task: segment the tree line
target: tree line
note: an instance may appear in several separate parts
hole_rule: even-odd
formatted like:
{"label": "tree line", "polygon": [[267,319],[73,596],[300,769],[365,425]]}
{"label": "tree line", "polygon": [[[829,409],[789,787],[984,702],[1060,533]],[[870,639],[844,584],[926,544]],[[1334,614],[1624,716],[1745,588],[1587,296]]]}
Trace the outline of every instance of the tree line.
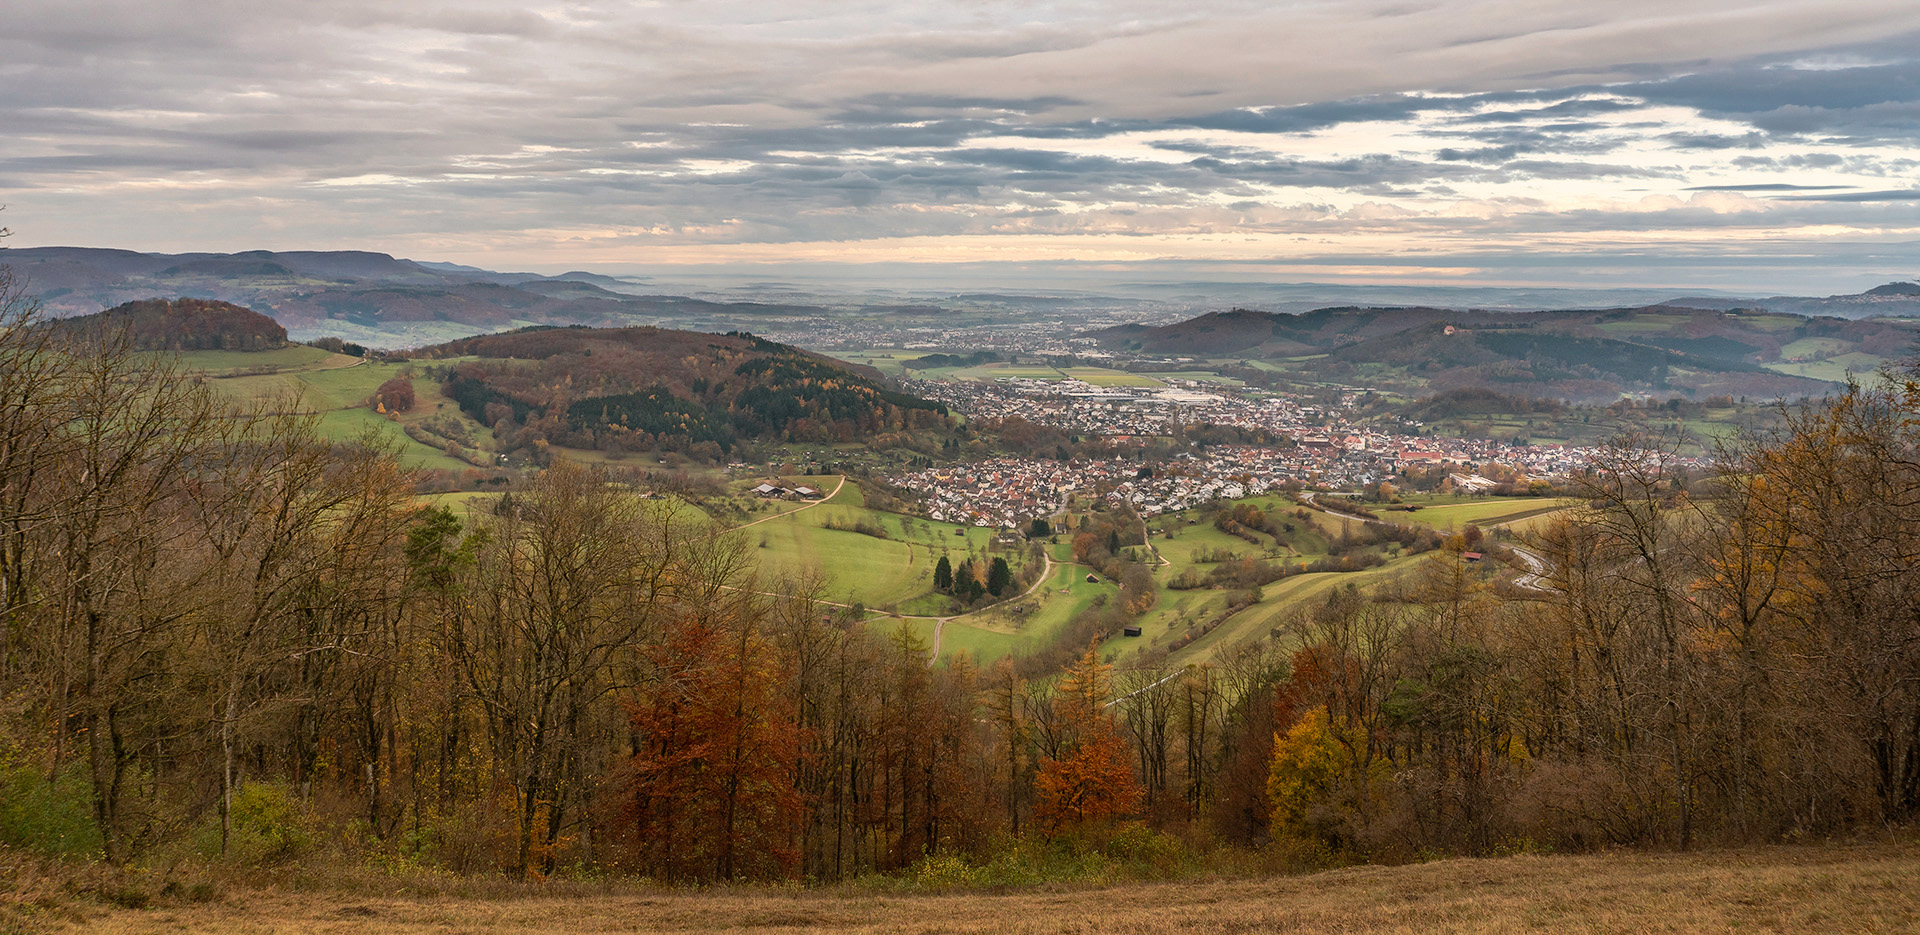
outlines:
{"label": "tree line", "polygon": [[[559,461],[527,481],[497,514],[462,516],[417,500],[410,477],[376,441],[329,442],[285,406],[236,407],[167,358],[137,353],[124,333],[40,330],[16,307],[0,332],[0,760],[9,787],[82,809],[86,849],[116,863],[190,851],[233,859],[288,856],[327,827],[358,853],[464,871],[542,876],[592,868],[682,880],[773,878],[826,880],[907,870],[934,854],[984,862],[1021,840],[1099,836],[1134,821],[1193,846],[1269,846],[1309,861],[1406,858],[1420,853],[1767,840],[1911,821],[1920,805],[1920,397],[1912,380],[1792,413],[1782,434],[1730,446],[1719,475],[1691,480],[1633,445],[1585,479],[1590,507],[1552,526],[1536,546],[1555,569],[1548,591],[1502,596],[1452,546],[1433,550],[1401,585],[1369,595],[1338,588],[1258,640],[1195,665],[1114,668],[1096,644],[1106,622],[1150,609],[1152,569],[1115,556],[1145,538],[1119,516],[1079,532],[1074,551],[1123,578],[1118,609],[1094,607],[1066,631],[1078,645],[979,666],[963,653],[935,666],[916,630],[819,600],[820,582],[760,580],[747,548],[671,500],[640,499],[596,471]],[[22,817],[0,804],[0,833],[19,835]]]}

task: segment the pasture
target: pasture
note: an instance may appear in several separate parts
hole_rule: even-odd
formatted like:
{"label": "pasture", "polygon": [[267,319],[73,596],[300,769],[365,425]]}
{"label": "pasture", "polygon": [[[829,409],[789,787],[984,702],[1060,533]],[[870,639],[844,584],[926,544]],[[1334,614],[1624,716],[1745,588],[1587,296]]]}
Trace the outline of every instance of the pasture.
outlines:
{"label": "pasture", "polygon": [[1768,369],[1785,374],[1835,382],[1844,381],[1849,374],[1860,375],[1870,374],[1885,362],[1884,358],[1869,353],[1853,352],[1833,356],[1823,360],[1795,363],[1778,362],[1765,365]]}
{"label": "pasture", "polygon": [[[404,426],[439,416],[453,418],[485,448],[491,440],[491,431],[465,417],[440,391],[439,384],[410,364],[388,363],[330,353],[317,348],[296,345],[266,352],[192,351],[178,355],[188,369],[206,375],[214,389],[240,402],[270,404],[282,401],[317,416],[316,430],[322,437],[344,442],[368,436],[395,446],[400,462],[406,467],[463,471],[474,466],[406,435]],[[366,407],[366,402],[382,383],[404,373],[411,373],[416,399],[413,411],[385,416]]]}

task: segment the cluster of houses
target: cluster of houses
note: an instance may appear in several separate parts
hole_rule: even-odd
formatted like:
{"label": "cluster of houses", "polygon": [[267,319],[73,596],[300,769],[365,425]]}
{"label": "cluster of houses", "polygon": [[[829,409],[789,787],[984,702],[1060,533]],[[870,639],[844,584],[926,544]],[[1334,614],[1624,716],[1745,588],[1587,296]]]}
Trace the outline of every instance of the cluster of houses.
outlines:
{"label": "cluster of houses", "polygon": [[1044,424],[1085,436],[1152,436],[1166,433],[1171,420],[1195,421],[1190,410],[1206,410],[1206,420],[1226,424],[1215,416],[1214,408],[1230,406],[1230,397],[1180,386],[1099,388],[1076,380],[1048,381],[1014,378],[1009,380],[958,382],[909,381],[908,389],[917,395],[940,401],[972,418],[1003,419],[1017,417],[1036,424]]}
{"label": "cluster of houses", "polygon": [[1021,418],[1086,436],[1135,437],[1168,434],[1171,425],[1201,423],[1264,430],[1293,441],[1297,451],[1278,456],[1288,461],[1291,478],[1305,481],[1315,472],[1330,486],[1368,482],[1412,468],[1468,470],[1473,466],[1497,463],[1531,476],[1559,476],[1584,469],[1599,452],[1591,447],[1557,444],[1517,444],[1489,439],[1465,439],[1399,434],[1351,422],[1346,414],[1365,391],[1357,388],[1342,394],[1337,404],[1321,405],[1291,394],[1252,394],[1221,385],[1176,380],[1163,387],[1097,387],[1078,381],[1007,380],[988,382],[913,382],[913,392],[939,400],[975,419]]}
{"label": "cluster of houses", "polygon": [[[1479,451],[1479,446],[1374,451],[1342,444],[1310,445],[1303,443],[1293,447],[1213,446],[1203,454],[1185,453],[1149,466],[1133,460],[1003,458],[927,469],[888,478],[893,485],[917,494],[931,519],[985,527],[1014,528],[1061,511],[1075,490],[1102,495],[1117,506],[1126,504],[1145,516],[1186,510],[1214,500],[1234,500],[1284,489],[1352,490],[1398,477],[1404,467],[1449,467],[1443,483],[1462,493],[1486,493],[1500,482],[1476,472],[1496,463],[1504,466],[1503,478],[1523,482],[1531,478],[1552,480],[1577,467],[1584,467],[1595,453],[1585,449],[1556,447],[1534,459],[1512,458],[1511,446],[1496,451]],[[1510,460],[1493,460],[1493,454],[1507,454]]]}
{"label": "cluster of houses", "polygon": [[1050,516],[1063,509],[1068,496],[1083,485],[1099,484],[1108,479],[1108,468],[1100,462],[1007,458],[933,468],[888,478],[893,485],[919,494],[930,518],[938,521],[986,527],[1017,528],[1034,518]]}
{"label": "cluster of houses", "polygon": [[810,486],[802,485],[790,488],[764,482],[751,489],[751,493],[764,499],[803,500],[816,500],[824,496],[823,492]]}

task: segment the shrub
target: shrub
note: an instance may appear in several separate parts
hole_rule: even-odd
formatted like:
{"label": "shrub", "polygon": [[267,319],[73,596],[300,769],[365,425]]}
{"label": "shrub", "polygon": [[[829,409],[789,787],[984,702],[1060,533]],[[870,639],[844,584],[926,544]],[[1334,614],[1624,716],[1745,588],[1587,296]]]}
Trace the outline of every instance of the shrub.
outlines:
{"label": "shrub", "polygon": [[50,779],[40,770],[22,763],[0,760],[0,844],[60,857],[83,858],[99,855],[102,844],[92,814],[90,786],[82,764],[69,764]]}
{"label": "shrub", "polygon": [[[314,846],[315,836],[311,816],[290,790],[277,783],[254,782],[241,785],[234,793],[230,819],[230,833],[225,857],[230,861],[243,864],[266,864],[282,862],[299,856]],[[206,857],[220,856],[221,840],[219,821],[217,816],[195,836],[197,847]]]}
{"label": "shrub", "polygon": [[403,374],[389,379],[380,385],[373,397],[373,404],[377,407],[382,405],[387,412],[404,412],[414,408],[416,398],[411,376]]}

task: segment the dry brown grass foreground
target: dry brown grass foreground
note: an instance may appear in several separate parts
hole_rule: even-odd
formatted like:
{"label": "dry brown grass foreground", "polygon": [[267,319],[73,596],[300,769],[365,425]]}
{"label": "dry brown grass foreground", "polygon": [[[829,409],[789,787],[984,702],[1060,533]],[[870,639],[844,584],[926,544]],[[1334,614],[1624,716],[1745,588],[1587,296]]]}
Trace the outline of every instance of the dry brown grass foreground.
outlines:
{"label": "dry brown grass foreground", "polygon": [[263,890],[233,892],[214,902],[137,910],[98,908],[68,922],[70,930],[116,935],[209,932],[255,935],[275,933],[358,935],[421,933],[849,933],[1493,933],[1920,932],[1920,845],[1908,842],[1866,845],[1777,847],[1682,855],[1639,854],[1458,859],[1401,867],[1368,867],[1248,881],[1151,884],[1056,892],[938,895],[756,888],[615,895],[523,893],[505,897],[367,897],[341,893]]}

